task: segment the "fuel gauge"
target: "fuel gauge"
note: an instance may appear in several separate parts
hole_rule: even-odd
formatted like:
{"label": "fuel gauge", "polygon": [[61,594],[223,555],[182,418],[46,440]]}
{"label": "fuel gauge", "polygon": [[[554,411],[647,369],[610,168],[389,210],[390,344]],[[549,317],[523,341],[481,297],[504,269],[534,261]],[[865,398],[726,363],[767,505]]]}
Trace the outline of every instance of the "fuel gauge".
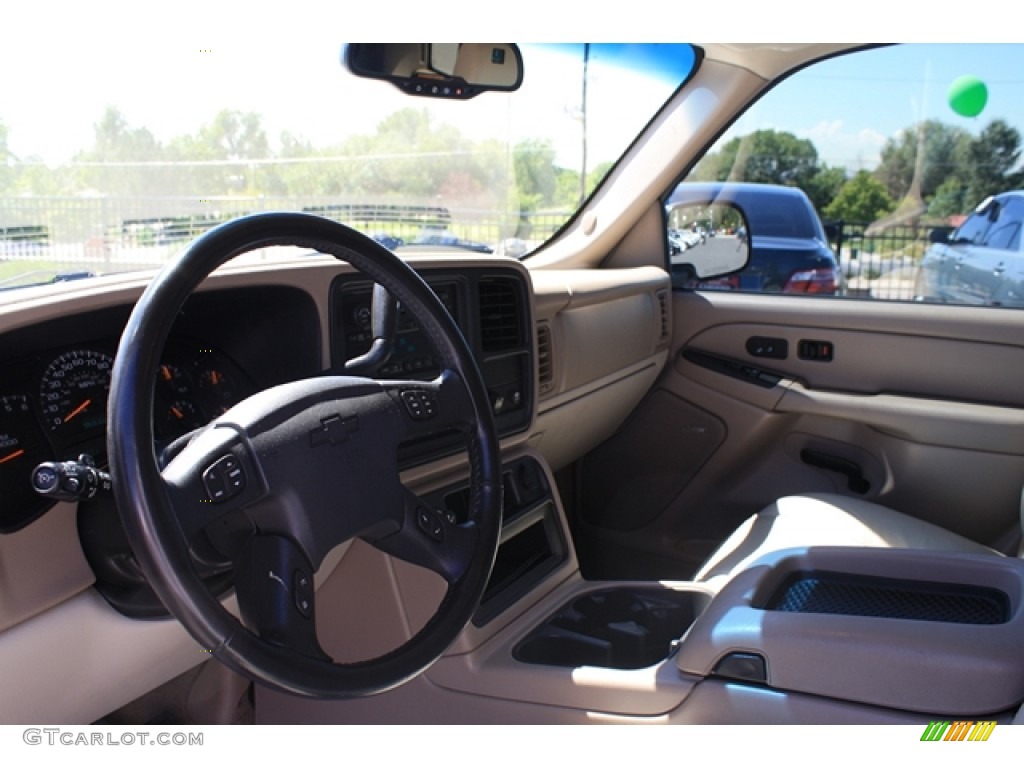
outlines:
{"label": "fuel gauge", "polygon": [[157,382],[158,392],[166,397],[174,399],[181,398],[190,398],[192,394],[192,384],[188,375],[180,366],[168,363],[163,363],[158,370]]}
{"label": "fuel gauge", "polygon": [[213,360],[205,360],[197,376],[199,392],[202,400],[209,408],[211,415],[218,416],[224,413],[239,401],[238,395],[233,376],[227,371],[225,366],[219,364]]}
{"label": "fuel gauge", "polygon": [[54,460],[54,456],[33,414],[30,399],[25,395],[0,395],[0,533],[8,533],[23,527],[52,505],[52,501],[37,495],[31,484],[32,471],[40,463]]}
{"label": "fuel gauge", "polygon": [[176,438],[202,426],[208,421],[190,400],[179,399],[167,404],[158,402],[158,420],[156,426],[157,435],[161,438],[167,440]]}

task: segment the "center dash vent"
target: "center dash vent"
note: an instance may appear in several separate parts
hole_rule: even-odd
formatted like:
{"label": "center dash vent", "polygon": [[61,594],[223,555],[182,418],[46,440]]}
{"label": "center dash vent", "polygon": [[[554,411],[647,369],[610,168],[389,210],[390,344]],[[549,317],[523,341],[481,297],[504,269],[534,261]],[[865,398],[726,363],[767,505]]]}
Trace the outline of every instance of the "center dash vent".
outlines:
{"label": "center dash vent", "polygon": [[518,293],[514,282],[498,279],[483,279],[479,285],[479,296],[481,327],[481,345],[485,353],[497,352],[522,347],[522,340]]}
{"label": "center dash vent", "polygon": [[553,389],[554,369],[552,355],[551,333],[548,325],[542,324],[537,326],[538,367],[539,385],[539,391],[542,396]]}

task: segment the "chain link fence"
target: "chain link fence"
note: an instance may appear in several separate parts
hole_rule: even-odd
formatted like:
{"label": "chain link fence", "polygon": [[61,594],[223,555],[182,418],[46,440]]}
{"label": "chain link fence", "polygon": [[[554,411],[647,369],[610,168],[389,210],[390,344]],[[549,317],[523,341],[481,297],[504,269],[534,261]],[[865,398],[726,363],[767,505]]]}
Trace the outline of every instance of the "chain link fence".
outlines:
{"label": "chain link fence", "polygon": [[391,248],[409,244],[450,245],[481,253],[497,252],[518,258],[533,249],[562,225],[570,213],[562,211],[512,213],[497,217],[493,212],[391,200],[350,202],[331,197],[221,197],[208,199],[175,197],[18,197],[0,198],[0,289],[87,274],[97,274],[158,266],[199,235],[218,224],[246,214],[269,211],[306,211],[350,225]]}
{"label": "chain link fence", "polygon": [[[912,300],[918,271],[924,254],[930,244],[929,236],[936,226],[920,224],[887,224],[839,221],[827,223],[829,237],[845,279],[844,294],[851,297],[887,300]],[[952,227],[941,227],[950,232]]]}
{"label": "chain link fence", "polygon": [[[0,197],[0,289],[73,276],[153,267],[165,263],[176,251],[213,226],[248,213],[283,210],[302,210],[342,222],[373,236],[388,247],[415,244],[460,246],[470,250],[522,257],[557,231],[569,215],[565,211],[525,212],[496,218],[492,212],[391,200],[348,202],[332,197],[225,197],[204,199],[176,197]],[[915,279],[933,227],[919,224],[880,225],[876,223],[832,221],[826,228],[845,280],[844,295],[889,300],[913,300]]]}

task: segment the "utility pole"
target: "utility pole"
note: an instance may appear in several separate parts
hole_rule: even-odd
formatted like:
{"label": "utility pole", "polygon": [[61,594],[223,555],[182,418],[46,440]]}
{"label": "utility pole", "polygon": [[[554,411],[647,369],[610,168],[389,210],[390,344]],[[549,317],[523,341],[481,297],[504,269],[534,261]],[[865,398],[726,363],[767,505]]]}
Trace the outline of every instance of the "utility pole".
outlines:
{"label": "utility pole", "polygon": [[587,167],[587,101],[589,54],[589,43],[584,43],[583,54],[582,87],[581,107],[582,113],[581,123],[582,129],[581,143],[582,153],[582,165],[580,173],[580,188],[579,203],[581,207],[586,197]]}

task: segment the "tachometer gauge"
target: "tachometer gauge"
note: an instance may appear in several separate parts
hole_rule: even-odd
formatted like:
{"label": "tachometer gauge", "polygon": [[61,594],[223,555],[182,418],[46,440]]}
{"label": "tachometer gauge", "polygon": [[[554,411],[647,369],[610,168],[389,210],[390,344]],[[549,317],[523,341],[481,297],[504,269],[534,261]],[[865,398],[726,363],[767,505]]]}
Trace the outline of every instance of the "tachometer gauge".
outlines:
{"label": "tachometer gauge", "polygon": [[63,354],[53,360],[44,372],[40,386],[40,405],[43,424],[57,439],[67,442],[102,432],[105,426],[113,360],[109,355],[93,350],[75,350]]}
{"label": "tachometer gauge", "polygon": [[32,413],[31,403],[26,395],[0,395],[0,533],[7,533],[21,528],[51,506],[53,502],[36,494],[31,485],[31,475],[34,468],[41,462],[54,460],[54,456]]}

